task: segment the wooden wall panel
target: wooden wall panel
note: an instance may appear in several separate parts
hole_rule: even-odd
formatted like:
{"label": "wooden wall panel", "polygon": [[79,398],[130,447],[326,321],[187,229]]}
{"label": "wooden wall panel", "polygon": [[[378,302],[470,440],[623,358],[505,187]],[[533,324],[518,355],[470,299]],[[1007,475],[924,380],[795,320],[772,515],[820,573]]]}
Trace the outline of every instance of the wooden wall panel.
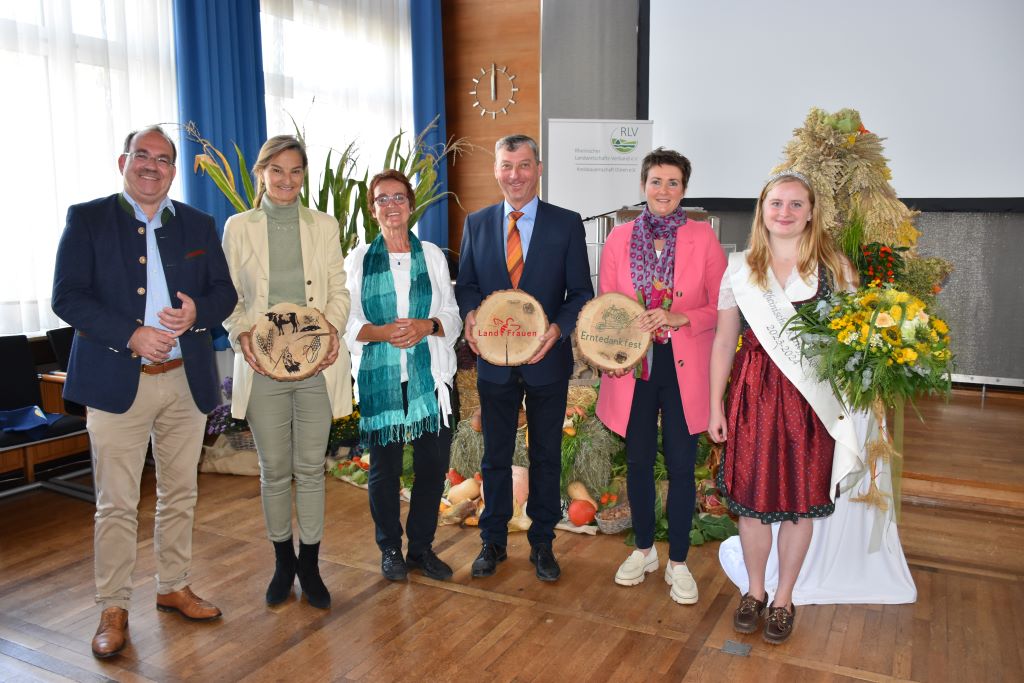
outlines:
{"label": "wooden wall panel", "polygon": [[[474,146],[473,151],[449,163],[449,189],[459,197],[462,206],[453,201],[449,203],[449,246],[456,251],[460,248],[462,228],[467,214],[501,200],[501,194],[493,175],[494,142],[504,135],[522,133],[540,140],[540,0],[509,0],[502,2],[481,2],[477,0],[443,0],[442,9],[445,73],[447,133],[450,137],[464,137]],[[509,68],[519,89],[515,104],[508,109],[509,113],[481,117],[469,93],[473,86],[472,78],[479,76],[481,68],[488,68],[492,63]]]}

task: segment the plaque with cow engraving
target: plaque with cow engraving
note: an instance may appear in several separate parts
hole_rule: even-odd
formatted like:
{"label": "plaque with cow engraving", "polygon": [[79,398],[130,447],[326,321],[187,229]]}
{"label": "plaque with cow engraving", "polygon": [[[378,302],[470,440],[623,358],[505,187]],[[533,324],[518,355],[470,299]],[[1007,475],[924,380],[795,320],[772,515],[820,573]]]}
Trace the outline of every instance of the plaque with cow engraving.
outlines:
{"label": "plaque with cow engraving", "polygon": [[272,307],[252,329],[252,349],[262,369],[272,378],[279,381],[295,381],[307,378],[315,374],[328,350],[330,329],[329,323],[319,310],[288,303],[281,303]]}
{"label": "plaque with cow engraving", "polygon": [[548,320],[541,305],[535,298],[519,289],[495,291],[483,300],[476,313],[476,326],[471,333],[482,358],[495,365],[506,366],[525,365],[542,347],[541,337],[548,327]]}
{"label": "plaque with cow engraving", "polygon": [[651,334],[635,327],[635,320],[644,312],[644,308],[635,300],[621,293],[609,292],[590,300],[581,310],[574,333],[580,353],[591,366],[603,371],[621,371],[634,367],[644,357],[651,342]]}

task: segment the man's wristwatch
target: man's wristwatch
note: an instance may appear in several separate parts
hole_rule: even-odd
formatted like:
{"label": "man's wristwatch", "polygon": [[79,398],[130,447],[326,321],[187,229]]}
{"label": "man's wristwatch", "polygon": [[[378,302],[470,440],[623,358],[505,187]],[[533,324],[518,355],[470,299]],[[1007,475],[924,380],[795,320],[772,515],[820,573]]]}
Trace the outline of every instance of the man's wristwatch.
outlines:
{"label": "man's wristwatch", "polygon": [[429,320],[432,324],[432,328],[431,335],[436,335],[440,330],[440,324],[438,320],[433,318]]}

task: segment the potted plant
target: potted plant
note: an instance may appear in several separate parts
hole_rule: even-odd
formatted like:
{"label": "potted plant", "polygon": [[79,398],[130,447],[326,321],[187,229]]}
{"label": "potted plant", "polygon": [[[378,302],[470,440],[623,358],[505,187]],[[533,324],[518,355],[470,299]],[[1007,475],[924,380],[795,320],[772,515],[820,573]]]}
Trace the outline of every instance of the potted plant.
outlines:
{"label": "potted plant", "polygon": [[[367,201],[369,170],[358,173],[356,142],[351,142],[336,157],[337,149],[330,148],[316,191],[310,190],[310,173],[306,174],[299,200],[303,205],[333,215],[339,222],[339,238],[344,256],[359,242],[358,228],[362,225],[364,242],[370,244],[380,230],[371,219]],[[450,140],[447,144],[434,146],[425,143],[425,136],[438,125],[436,117],[412,142],[404,143],[405,134],[402,130],[390,140],[382,168],[399,170],[412,180],[416,197],[416,209],[410,217],[410,226],[414,225],[429,207],[451,195],[458,203],[458,199],[453,193],[441,191],[437,168],[450,155],[458,156],[471,146],[464,138]],[[194,157],[193,171],[207,175],[236,209],[240,212],[253,208],[255,193],[247,162],[240,148],[234,144],[238,175],[241,181],[241,190],[236,181],[235,172],[225,155],[210,141],[202,137],[194,122],[190,121],[185,127],[188,136],[202,147],[202,152]],[[305,145],[305,137],[293,118],[297,138]]]}

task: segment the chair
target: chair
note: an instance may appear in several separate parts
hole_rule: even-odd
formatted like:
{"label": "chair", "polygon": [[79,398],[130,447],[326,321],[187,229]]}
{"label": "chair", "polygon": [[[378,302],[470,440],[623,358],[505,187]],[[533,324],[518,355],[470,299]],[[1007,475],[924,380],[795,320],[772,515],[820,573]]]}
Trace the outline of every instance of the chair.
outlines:
{"label": "chair", "polygon": [[46,335],[53,351],[60,371],[67,372],[68,368],[72,344],[75,333],[74,327],[63,327],[47,331]]}
{"label": "chair", "polygon": [[[46,335],[53,351],[60,371],[66,373],[68,369],[71,349],[75,331],[71,326],[47,331]],[[85,407],[75,402],[64,400],[64,412],[71,415],[85,416]]]}
{"label": "chair", "polygon": [[[0,432],[0,465],[9,465],[20,462],[28,484],[3,492],[1,498],[35,488],[45,488],[90,501],[94,500],[93,489],[57,478],[45,481],[36,481],[35,463],[88,451],[89,445],[85,419],[79,416],[63,415],[54,423],[19,432]],[[0,410],[13,410],[31,406],[42,406],[42,398],[37,374],[28,340],[24,335],[0,336],[0,377],[5,378],[0,387]]]}

